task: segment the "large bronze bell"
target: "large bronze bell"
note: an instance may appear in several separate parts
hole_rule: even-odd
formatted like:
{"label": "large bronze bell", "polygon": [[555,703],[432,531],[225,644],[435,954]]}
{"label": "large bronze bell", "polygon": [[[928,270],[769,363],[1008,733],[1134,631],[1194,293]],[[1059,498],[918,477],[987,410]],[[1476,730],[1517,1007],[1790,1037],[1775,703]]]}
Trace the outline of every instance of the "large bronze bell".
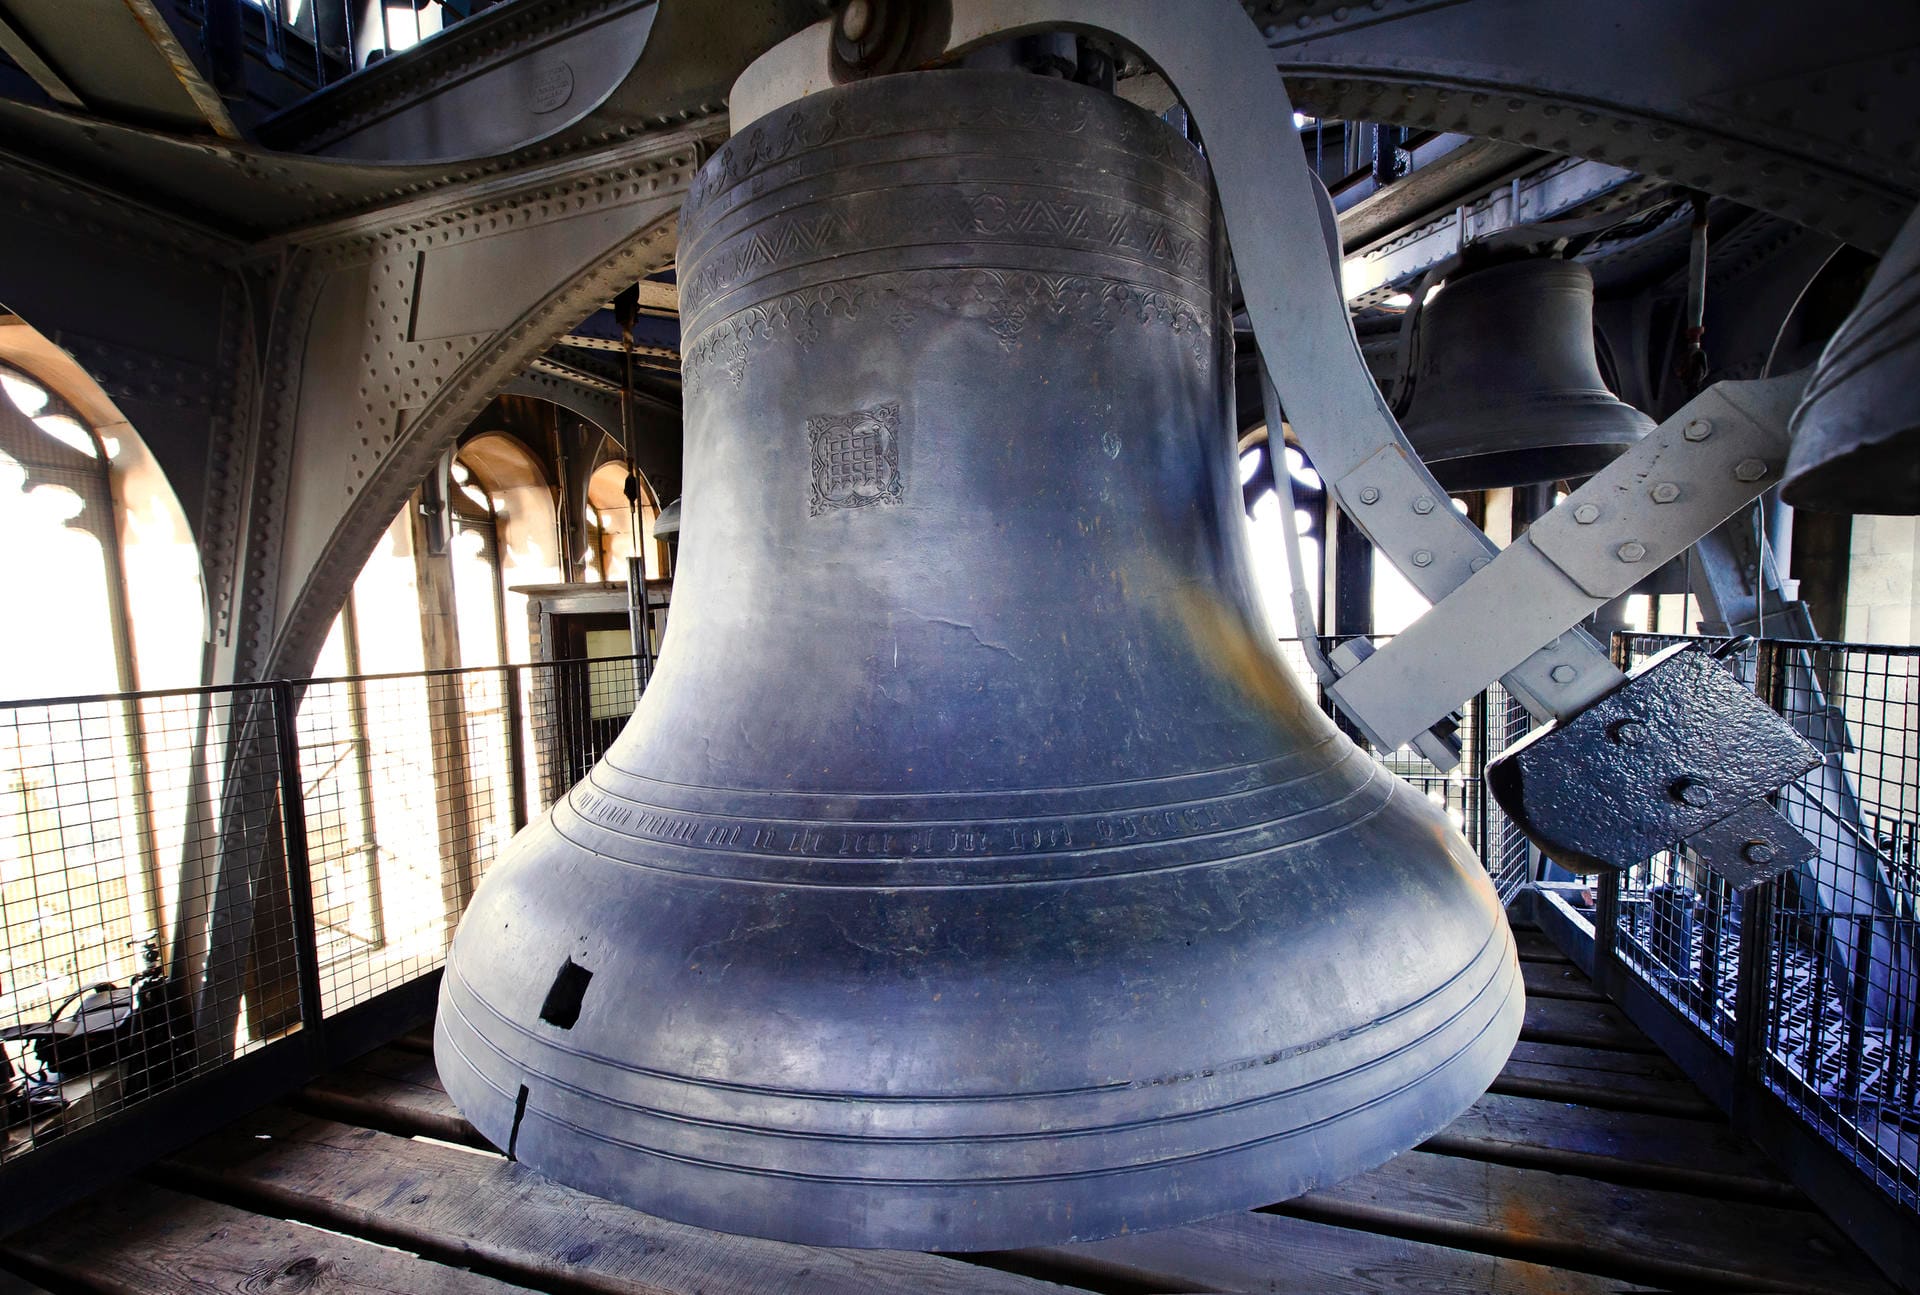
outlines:
{"label": "large bronze bell", "polygon": [[761,119],[710,159],[687,201],[682,232],[686,436],[684,542],[666,654],[626,732],[586,780],[511,845],[480,886],[448,959],[435,1045],[445,1087],[481,1132],[551,1178],[704,1227],[820,1244],[976,1250],[1099,1237],[1271,1202],[1376,1164],[1443,1127],[1486,1088],[1516,1039],[1523,1001],[1512,938],[1480,863],[1437,808],[1347,741],[1288,678],[1260,621],[1236,495],[1223,263],[1205,163],[1178,132],[1110,94],[1018,73],[947,71],[878,78],[818,94]]}
{"label": "large bronze bell", "polygon": [[1793,507],[1835,512],[1912,515],[1920,512],[1920,355],[1920,211],[1907,222],[1877,268],[1860,301],[1825,348],[1790,427],[1794,435],[1780,496]]}
{"label": "large bronze bell", "polygon": [[1419,324],[1420,348],[1413,370],[1413,398],[1400,422],[1412,444],[1445,490],[1475,490],[1586,477],[1599,470],[1651,430],[1654,420],[1614,396],[1600,374],[1593,337],[1593,280],[1584,265],[1534,256],[1488,266],[1449,281],[1425,309]]}

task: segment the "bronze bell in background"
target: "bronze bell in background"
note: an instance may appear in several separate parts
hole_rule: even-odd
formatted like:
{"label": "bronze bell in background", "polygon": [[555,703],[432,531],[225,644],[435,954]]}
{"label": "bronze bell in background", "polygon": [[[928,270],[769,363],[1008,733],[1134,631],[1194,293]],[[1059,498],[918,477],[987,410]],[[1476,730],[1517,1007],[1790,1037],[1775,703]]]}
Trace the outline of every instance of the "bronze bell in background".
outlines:
{"label": "bronze bell in background", "polygon": [[1490,265],[1450,280],[1422,311],[1411,401],[1400,421],[1407,436],[1443,488],[1458,491],[1536,484],[1591,475],[1652,430],[1654,420],[1614,396],[1600,375],[1593,339],[1593,284],[1590,272],[1579,263],[1536,257]]}
{"label": "bronze bell in background", "polygon": [[1088,87],[1016,73],[957,70],[874,78],[817,94],[761,118],[708,161],[685,205],[681,245],[686,427],[684,538],[665,654],[628,728],[588,778],[511,844],[477,890],[446,965],[434,1048],[445,1087],[482,1134],[551,1178],[684,1222],[807,1243],[963,1250],[1055,1243],[1163,1226],[1285,1198],[1379,1163],[1450,1123],[1497,1075],[1517,1035],[1524,1002],[1511,933],[1483,867],[1440,810],[1344,738],[1285,672],[1259,611],[1237,495],[1224,259],[1205,162],[1183,136],[1135,106]]}

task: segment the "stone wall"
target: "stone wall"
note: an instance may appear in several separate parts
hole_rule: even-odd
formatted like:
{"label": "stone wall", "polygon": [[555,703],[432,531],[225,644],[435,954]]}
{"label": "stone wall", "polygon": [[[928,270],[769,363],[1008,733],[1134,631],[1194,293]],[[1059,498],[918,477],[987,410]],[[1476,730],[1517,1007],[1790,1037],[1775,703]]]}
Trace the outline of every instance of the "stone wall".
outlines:
{"label": "stone wall", "polygon": [[1848,641],[1905,645],[1920,643],[1920,517],[1860,515],[1854,518],[1844,635]]}

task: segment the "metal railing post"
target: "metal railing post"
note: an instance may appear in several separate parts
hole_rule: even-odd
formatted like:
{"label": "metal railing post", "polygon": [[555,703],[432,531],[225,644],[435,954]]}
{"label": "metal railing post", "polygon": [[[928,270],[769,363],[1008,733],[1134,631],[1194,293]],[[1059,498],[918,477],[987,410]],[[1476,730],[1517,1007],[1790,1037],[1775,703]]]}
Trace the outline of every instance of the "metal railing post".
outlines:
{"label": "metal railing post", "polygon": [[1724,878],[1708,870],[1703,880],[1705,923],[1701,935],[1702,949],[1694,984],[1701,1003],[1701,1014],[1711,1033],[1717,1034],[1717,1016],[1720,1005],[1720,964],[1730,903],[1728,886]]}
{"label": "metal railing post", "polygon": [[1853,921],[1854,940],[1847,987],[1846,1030],[1841,1090],[1846,1099],[1860,1098],[1872,968],[1872,955],[1875,933],[1875,919],[1870,915],[1859,915]]}
{"label": "metal railing post", "polygon": [[1764,1083],[1765,1060],[1773,1030],[1770,1009],[1773,957],[1774,897],[1777,882],[1746,890],[1740,897],[1740,933],[1733,1014],[1734,1101],[1736,1120]]}
{"label": "metal railing post", "polygon": [[317,920],[314,906],[305,809],[305,794],[300,768],[294,685],[281,679],[269,685],[274,716],[276,752],[279,775],[282,840],[288,884],[302,1032],[308,1036],[308,1049],[315,1057],[325,1056],[324,1003],[319,972]]}
{"label": "metal railing post", "polygon": [[[1772,988],[1775,977],[1775,895],[1780,883],[1772,882],[1742,893],[1732,1043],[1735,1076],[1733,1098],[1737,1114],[1747,1107],[1764,1085],[1764,1063],[1779,1024],[1772,1019]],[[1781,655],[1773,643],[1762,641],[1756,647],[1754,689],[1777,713],[1782,706],[1784,683]]]}
{"label": "metal railing post", "polygon": [[506,696],[507,753],[511,791],[511,819],[515,833],[524,829],[528,822],[527,804],[529,799],[529,789],[527,785],[522,703],[520,695],[521,666],[509,664],[504,669]]}
{"label": "metal railing post", "polygon": [[[1618,985],[1619,965],[1616,950],[1620,909],[1621,871],[1616,869],[1602,869],[1596,883],[1596,897],[1593,921],[1594,929],[1592,979],[1600,992],[1613,998]],[[1616,630],[1609,641],[1610,654],[1616,667],[1624,671],[1631,669],[1631,644],[1629,634]]]}
{"label": "metal railing post", "polygon": [[1620,871],[1609,869],[1602,872],[1597,882],[1594,918],[1593,980],[1600,991],[1612,998],[1617,984],[1618,962],[1616,952],[1616,942],[1620,909]]}
{"label": "metal railing post", "polygon": [[1492,855],[1489,837],[1490,821],[1485,775],[1489,759],[1490,730],[1489,711],[1491,703],[1490,689],[1483,689],[1469,704],[1469,739],[1473,754],[1469,766],[1467,789],[1473,800],[1475,843],[1484,865],[1497,873],[1502,861]]}

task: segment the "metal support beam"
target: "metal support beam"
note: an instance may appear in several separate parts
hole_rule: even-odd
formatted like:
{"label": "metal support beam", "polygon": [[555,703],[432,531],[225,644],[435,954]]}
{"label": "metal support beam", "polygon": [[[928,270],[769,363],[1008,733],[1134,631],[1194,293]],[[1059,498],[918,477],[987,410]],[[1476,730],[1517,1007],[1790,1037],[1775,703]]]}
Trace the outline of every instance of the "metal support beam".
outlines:
{"label": "metal support beam", "polygon": [[1875,251],[1884,250],[1920,192],[1920,120],[1894,107],[1920,101],[1920,7],[1853,0],[1810,6],[1790,0],[1619,0],[1601,5],[1579,0],[1399,0],[1389,5],[1249,4],[1296,101],[1320,116],[1456,132],[1584,158],[1731,198]]}
{"label": "metal support beam", "polygon": [[370,216],[309,230],[275,244],[280,263],[267,372],[250,474],[233,486],[247,497],[246,558],[240,580],[244,618],[222,646],[218,677],[239,679],[306,672],[354,575],[388,522],[437,457],[496,392],[615,290],[672,261],[679,202],[707,136],[684,129],[575,158],[510,179],[489,179]]}
{"label": "metal support beam", "polygon": [[1343,251],[1350,253],[1368,246],[1408,224],[1451,211],[1485,193],[1492,186],[1549,161],[1545,155],[1521,146],[1442,133],[1412,149],[1409,173],[1382,186],[1371,173],[1331,194],[1339,219]]}
{"label": "metal support beam", "polygon": [[74,108],[86,108],[85,102],[60,73],[41,53],[35,44],[4,11],[0,8],[0,51],[20,67],[37,86],[56,102]]}
{"label": "metal support beam", "polygon": [[1620,167],[1563,158],[1479,198],[1347,256],[1343,270],[1343,291],[1352,305],[1372,304],[1387,292],[1451,258],[1469,244],[1505,230],[1558,217],[1579,208],[1590,212],[1630,208],[1652,187],[1643,177]]}
{"label": "metal support beam", "polygon": [[232,609],[219,595],[230,579],[239,524],[238,498],[210,483],[248,455],[256,383],[254,315],[261,276],[247,267],[243,243],[34,164],[0,154],[0,189],[10,197],[0,215],[0,284],[5,306],[73,356],[126,417],[165,472],[199,544],[209,595],[210,632],[218,633]]}
{"label": "metal support beam", "polygon": [[[1744,384],[1719,384],[1701,395],[1540,519],[1395,639],[1344,675],[1329,692],[1381,751],[1393,750],[1499,676],[1512,677],[1538,645],[1566,636],[1601,604],[1626,592],[1647,572],[1689,548],[1694,540],[1777,480],[1786,453],[1786,420],[1806,379],[1803,374]],[[1362,509],[1391,507],[1391,497],[1376,491],[1372,505],[1360,494]],[[1547,718],[1538,704],[1514,688],[1536,717]],[[1482,630],[1499,623],[1503,634],[1492,640]]]}

